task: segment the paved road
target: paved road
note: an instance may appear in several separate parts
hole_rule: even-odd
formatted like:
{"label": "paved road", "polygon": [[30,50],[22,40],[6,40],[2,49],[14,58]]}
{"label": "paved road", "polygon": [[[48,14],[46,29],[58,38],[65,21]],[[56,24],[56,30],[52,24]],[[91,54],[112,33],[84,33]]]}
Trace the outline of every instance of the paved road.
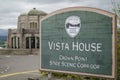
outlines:
{"label": "paved road", "polygon": [[17,77],[24,76],[22,77],[26,78],[32,75],[35,76],[39,76],[39,73],[37,72],[30,74],[29,75],[30,72],[27,73],[26,75],[22,74],[21,75],[19,73],[19,76],[17,75],[18,73],[23,72],[32,71],[40,69],[39,68],[39,56],[37,55],[23,55],[25,56],[21,55],[0,55],[0,76],[3,75],[7,75],[17,73],[16,75],[5,77],[0,79],[1,80],[20,80],[16,78],[19,78]]}
{"label": "paved road", "polygon": [[[0,67],[4,67],[9,68],[7,72],[4,73],[12,73],[17,72],[28,71],[35,70],[39,69],[39,56],[35,55],[23,55],[25,56],[21,55],[17,56],[19,55],[10,55],[12,56],[8,55],[0,55]],[[4,74],[3,72],[2,74]]]}
{"label": "paved road", "polygon": [[[44,76],[42,76],[38,70],[39,70],[39,56],[35,55],[0,55],[0,80],[29,80],[27,79],[32,77],[33,79],[34,77],[39,79],[40,80],[48,80],[48,77]],[[63,79],[61,78],[62,79],[54,78],[50,79],[53,80],[65,80],[67,79]]]}

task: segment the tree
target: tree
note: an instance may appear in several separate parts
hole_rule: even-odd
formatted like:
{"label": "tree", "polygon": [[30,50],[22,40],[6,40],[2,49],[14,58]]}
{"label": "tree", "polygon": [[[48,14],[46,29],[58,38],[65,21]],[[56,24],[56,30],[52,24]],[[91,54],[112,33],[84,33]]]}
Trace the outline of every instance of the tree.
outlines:
{"label": "tree", "polygon": [[117,25],[120,29],[120,0],[111,0],[113,6],[113,10],[117,16],[118,20],[117,18]]}
{"label": "tree", "polygon": [[120,18],[120,0],[111,0],[112,2],[113,7],[113,11],[116,13],[119,18]]}

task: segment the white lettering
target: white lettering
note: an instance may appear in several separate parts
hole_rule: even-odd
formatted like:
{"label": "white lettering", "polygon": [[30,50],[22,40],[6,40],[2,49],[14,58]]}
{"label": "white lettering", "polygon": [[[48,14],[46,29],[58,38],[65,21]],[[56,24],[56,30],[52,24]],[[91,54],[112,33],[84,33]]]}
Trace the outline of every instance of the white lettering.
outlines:
{"label": "white lettering", "polygon": [[50,43],[49,41],[48,43],[50,51],[52,48],[53,42]]}
{"label": "white lettering", "polygon": [[52,42],[48,42],[49,49],[52,50],[69,50],[69,44],[67,43],[62,43],[58,42],[54,43],[52,40]]}
{"label": "white lettering", "polygon": [[98,43],[97,46],[97,50],[98,52],[102,52],[101,48],[102,44],[103,43]]}
{"label": "white lettering", "polygon": [[60,43],[58,41],[56,44],[56,50],[60,50]]}
{"label": "white lettering", "polygon": [[[81,51],[91,52],[89,51],[94,52],[102,52],[102,43],[85,43],[79,42],[81,43],[77,42],[72,42],[71,47],[69,47],[70,45],[70,43],[59,42],[55,42],[51,41],[52,42],[48,41],[48,44],[49,50],[57,50],[57,51],[62,50],[66,50],[70,51],[69,50],[75,51],[79,51],[83,52]],[[71,49],[70,50],[70,48],[71,48]]]}
{"label": "white lettering", "polygon": [[92,44],[86,44],[85,42],[85,51],[90,51],[90,47],[91,49],[90,45]]}
{"label": "white lettering", "polygon": [[77,43],[73,42],[72,43],[72,50],[74,50],[79,51],[77,50],[82,51],[84,51],[89,52],[87,51],[96,52],[102,52],[101,48],[102,44],[103,43],[81,43],[75,42]]}
{"label": "white lettering", "polygon": [[72,50],[75,50],[75,47],[77,52],[78,50],[78,43],[77,41],[75,46],[74,42],[72,42]]}
{"label": "white lettering", "polygon": [[80,51],[84,51],[84,44],[82,43],[79,44],[79,49]]}
{"label": "white lettering", "polygon": [[79,68],[89,68],[89,64],[78,63],[77,66]]}
{"label": "white lettering", "polygon": [[60,55],[59,56],[59,60],[74,60],[73,57],[66,56]]}
{"label": "white lettering", "polygon": [[61,63],[62,66],[67,67],[74,67],[75,68],[76,67],[76,63],[64,62],[63,60]]}
{"label": "white lettering", "polygon": [[94,52],[96,51],[96,46],[95,48],[96,43],[92,43],[91,46],[91,51]]}
{"label": "white lettering", "polygon": [[83,61],[83,62],[87,61],[87,57],[75,56],[75,61]]}

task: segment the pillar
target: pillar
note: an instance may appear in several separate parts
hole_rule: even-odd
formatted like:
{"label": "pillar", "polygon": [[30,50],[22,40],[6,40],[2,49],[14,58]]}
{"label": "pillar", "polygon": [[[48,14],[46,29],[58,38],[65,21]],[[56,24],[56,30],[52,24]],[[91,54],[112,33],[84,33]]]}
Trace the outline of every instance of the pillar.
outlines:
{"label": "pillar", "polygon": [[15,48],[15,37],[13,37],[13,48]]}
{"label": "pillar", "polygon": [[18,37],[16,37],[16,48],[18,48]]}
{"label": "pillar", "polygon": [[20,38],[18,36],[18,48],[20,48]]}
{"label": "pillar", "polygon": [[37,49],[37,37],[35,37],[35,49]]}
{"label": "pillar", "polygon": [[14,44],[15,47],[13,48],[17,48],[16,43],[16,35],[14,38],[15,41]]}

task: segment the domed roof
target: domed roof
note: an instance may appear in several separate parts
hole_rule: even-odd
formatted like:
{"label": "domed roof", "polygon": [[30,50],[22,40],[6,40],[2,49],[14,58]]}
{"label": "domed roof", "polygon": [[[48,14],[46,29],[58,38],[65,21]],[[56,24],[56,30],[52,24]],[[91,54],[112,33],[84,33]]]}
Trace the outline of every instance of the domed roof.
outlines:
{"label": "domed roof", "polygon": [[34,8],[28,12],[29,17],[30,16],[33,16],[36,15],[34,16],[39,15],[46,15],[48,14],[44,12],[39,10],[36,10],[36,8]]}
{"label": "domed roof", "polygon": [[19,15],[21,16],[26,16],[27,14],[26,13],[22,13],[22,14]]}

